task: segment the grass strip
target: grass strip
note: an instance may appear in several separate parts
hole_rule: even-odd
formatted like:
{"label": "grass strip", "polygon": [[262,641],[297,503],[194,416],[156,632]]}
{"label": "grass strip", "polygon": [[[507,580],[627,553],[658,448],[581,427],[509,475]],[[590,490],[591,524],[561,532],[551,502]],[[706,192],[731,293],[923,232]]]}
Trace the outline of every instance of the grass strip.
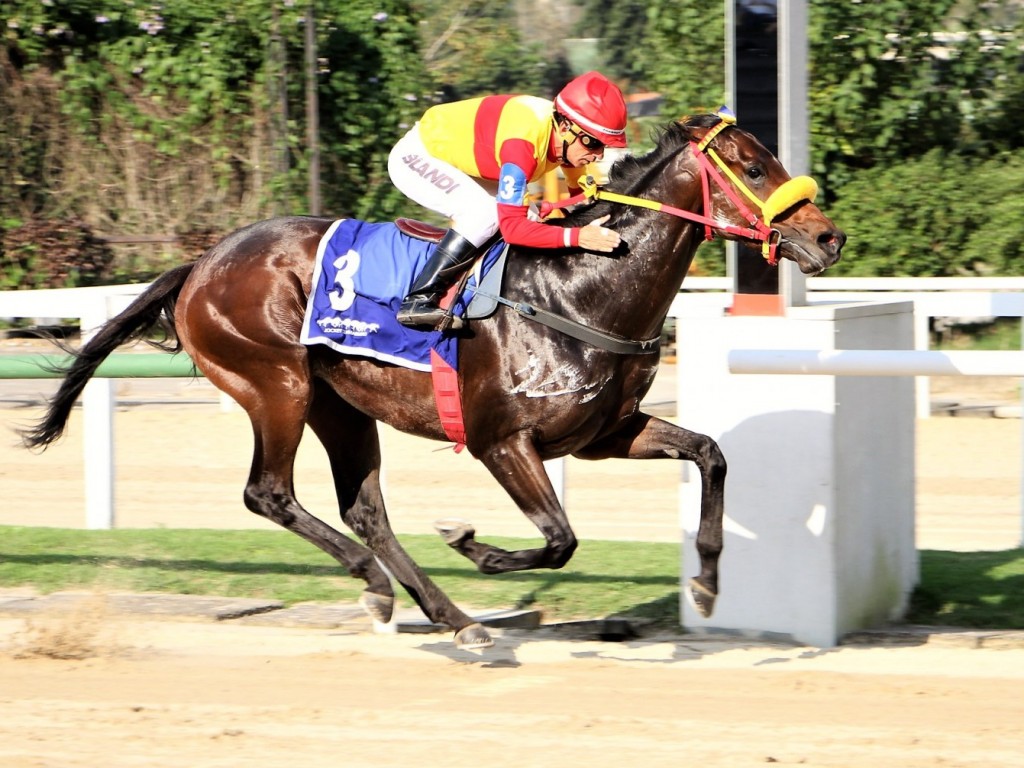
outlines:
{"label": "grass strip", "polygon": [[[71,590],[147,592],[263,598],[291,603],[355,601],[363,583],[350,577],[328,556],[287,531],[156,529],[122,529],[105,531],[11,526],[0,526],[0,588],[29,587],[43,593]],[[433,535],[403,535],[398,538],[413,558],[457,604],[477,609],[530,608],[543,611],[547,620],[604,617],[647,618],[667,627],[679,626],[680,547],[671,543],[584,541],[564,570],[524,572],[485,576]],[[1024,548],[995,552],[920,551],[921,580],[912,597],[906,620],[911,623],[994,629],[1024,629]],[[496,537],[487,541],[509,550],[540,546],[539,540]]]}

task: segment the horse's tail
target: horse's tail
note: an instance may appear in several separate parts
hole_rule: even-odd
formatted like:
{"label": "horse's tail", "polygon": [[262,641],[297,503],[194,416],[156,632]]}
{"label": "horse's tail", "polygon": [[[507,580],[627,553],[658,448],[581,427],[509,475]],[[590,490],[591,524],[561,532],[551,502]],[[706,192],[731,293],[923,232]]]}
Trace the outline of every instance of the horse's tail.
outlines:
{"label": "horse's tail", "polygon": [[[45,448],[61,437],[75,402],[88,382],[102,362],[120,345],[138,339],[164,316],[170,329],[174,330],[174,308],[182,287],[194,267],[194,263],[188,263],[168,271],[158,278],[122,312],[110,320],[79,350],[73,353],[72,365],[63,370],[64,378],[56,394],[50,399],[45,415],[36,426],[21,432],[22,440],[27,448]],[[168,351],[176,352],[182,349],[178,340]]]}

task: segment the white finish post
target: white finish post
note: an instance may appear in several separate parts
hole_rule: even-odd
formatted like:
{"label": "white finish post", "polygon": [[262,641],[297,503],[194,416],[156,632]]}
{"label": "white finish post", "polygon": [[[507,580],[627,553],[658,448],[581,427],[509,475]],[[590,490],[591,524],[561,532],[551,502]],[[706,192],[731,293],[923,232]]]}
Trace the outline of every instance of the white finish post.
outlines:
{"label": "white finish post", "polygon": [[[705,620],[684,599],[681,606],[682,621],[689,631],[780,637],[820,647],[834,646],[844,634],[902,617],[917,576],[917,553],[914,540],[914,423],[912,383],[907,378],[755,375],[730,375],[727,360],[731,349],[879,349],[912,346],[912,304],[788,307],[785,317],[717,316],[680,316],[677,423],[717,440],[728,463],[719,597],[713,615]],[[683,542],[682,582],[699,572],[696,548],[701,490],[698,473],[687,467],[680,495]]]}
{"label": "white finish post", "polygon": [[[114,479],[114,448],[113,419],[115,395],[114,380],[93,377],[87,384],[82,394],[84,445],[84,480],[86,515],[86,528],[91,529],[112,529],[115,518]],[[100,297],[90,308],[84,309],[80,322],[83,342],[87,341],[108,318],[108,305],[106,297]]]}

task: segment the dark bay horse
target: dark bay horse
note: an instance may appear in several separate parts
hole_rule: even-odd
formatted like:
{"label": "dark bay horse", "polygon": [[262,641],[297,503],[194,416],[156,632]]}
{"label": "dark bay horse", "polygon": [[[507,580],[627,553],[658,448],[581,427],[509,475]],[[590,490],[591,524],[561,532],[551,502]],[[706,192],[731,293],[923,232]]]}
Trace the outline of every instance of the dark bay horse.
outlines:
{"label": "dark bay horse", "polygon": [[[285,217],[252,224],[229,235],[197,261],[169,270],[81,348],[41,422],[23,436],[28,447],[45,447],[61,435],[74,402],[102,360],[124,342],[138,338],[164,317],[199,370],[245,409],[252,424],[256,446],[244,495],[245,506],[316,545],[367,584],[360,602],[373,617],[388,621],[395,597],[382,561],[432,621],[452,627],[459,647],[476,648],[492,645],[489,634],[450,601],[399,545],[390,526],[381,492],[377,420],[424,438],[446,441],[428,373],[299,342],[319,240],[333,221],[327,218]],[[459,381],[465,416],[466,444],[544,537],[543,547],[510,552],[478,540],[471,525],[439,526],[445,541],[487,573],[565,566],[578,544],[542,462],[567,455],[590,460],[611,458],[687,460],[697,464],[703,481],[698,538],[700,573],[688,583],[689,596],[706,616],[711,614],[718,587],[726,461],[714,440],[641,412],[640,405],[659,367],[657,343],[610,351],[501,307],[490,318],[473,321],[459,340]],[[806,177],[792,181],[778,160],[752,136],[716,115],[702,115],[666,126],[650,154],[618,160],[604,190],[626,197],[590,201],[561,221],[578,227],[606,214],[625,242],[615,254],[511,248],[502,293],[516,302],[525,302],[624,341],[656,340],[699,244],[713,233],[761,244],[814,275],[838,261],[846,236],[813,204]],[[342,521],[363,543],[350,539],[305,510],[295,498],[292,463],[307,423],[328,452]]]}

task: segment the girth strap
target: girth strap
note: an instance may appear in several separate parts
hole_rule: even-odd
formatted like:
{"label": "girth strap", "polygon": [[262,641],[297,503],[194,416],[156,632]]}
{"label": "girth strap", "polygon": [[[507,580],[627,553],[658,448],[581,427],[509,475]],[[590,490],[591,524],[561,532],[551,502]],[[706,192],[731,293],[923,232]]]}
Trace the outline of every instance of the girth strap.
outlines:
{"label": "girth strap", "polygon": [[631,340],[615,335],[599,331],[565,317],[523,302],[515,302],[501,296],[492,295],[478,290],[477,292],[512,309],[523,316],[572,337],[613,353],[628,355],[657,353],[660,348],[660,336],[640,341]]}

